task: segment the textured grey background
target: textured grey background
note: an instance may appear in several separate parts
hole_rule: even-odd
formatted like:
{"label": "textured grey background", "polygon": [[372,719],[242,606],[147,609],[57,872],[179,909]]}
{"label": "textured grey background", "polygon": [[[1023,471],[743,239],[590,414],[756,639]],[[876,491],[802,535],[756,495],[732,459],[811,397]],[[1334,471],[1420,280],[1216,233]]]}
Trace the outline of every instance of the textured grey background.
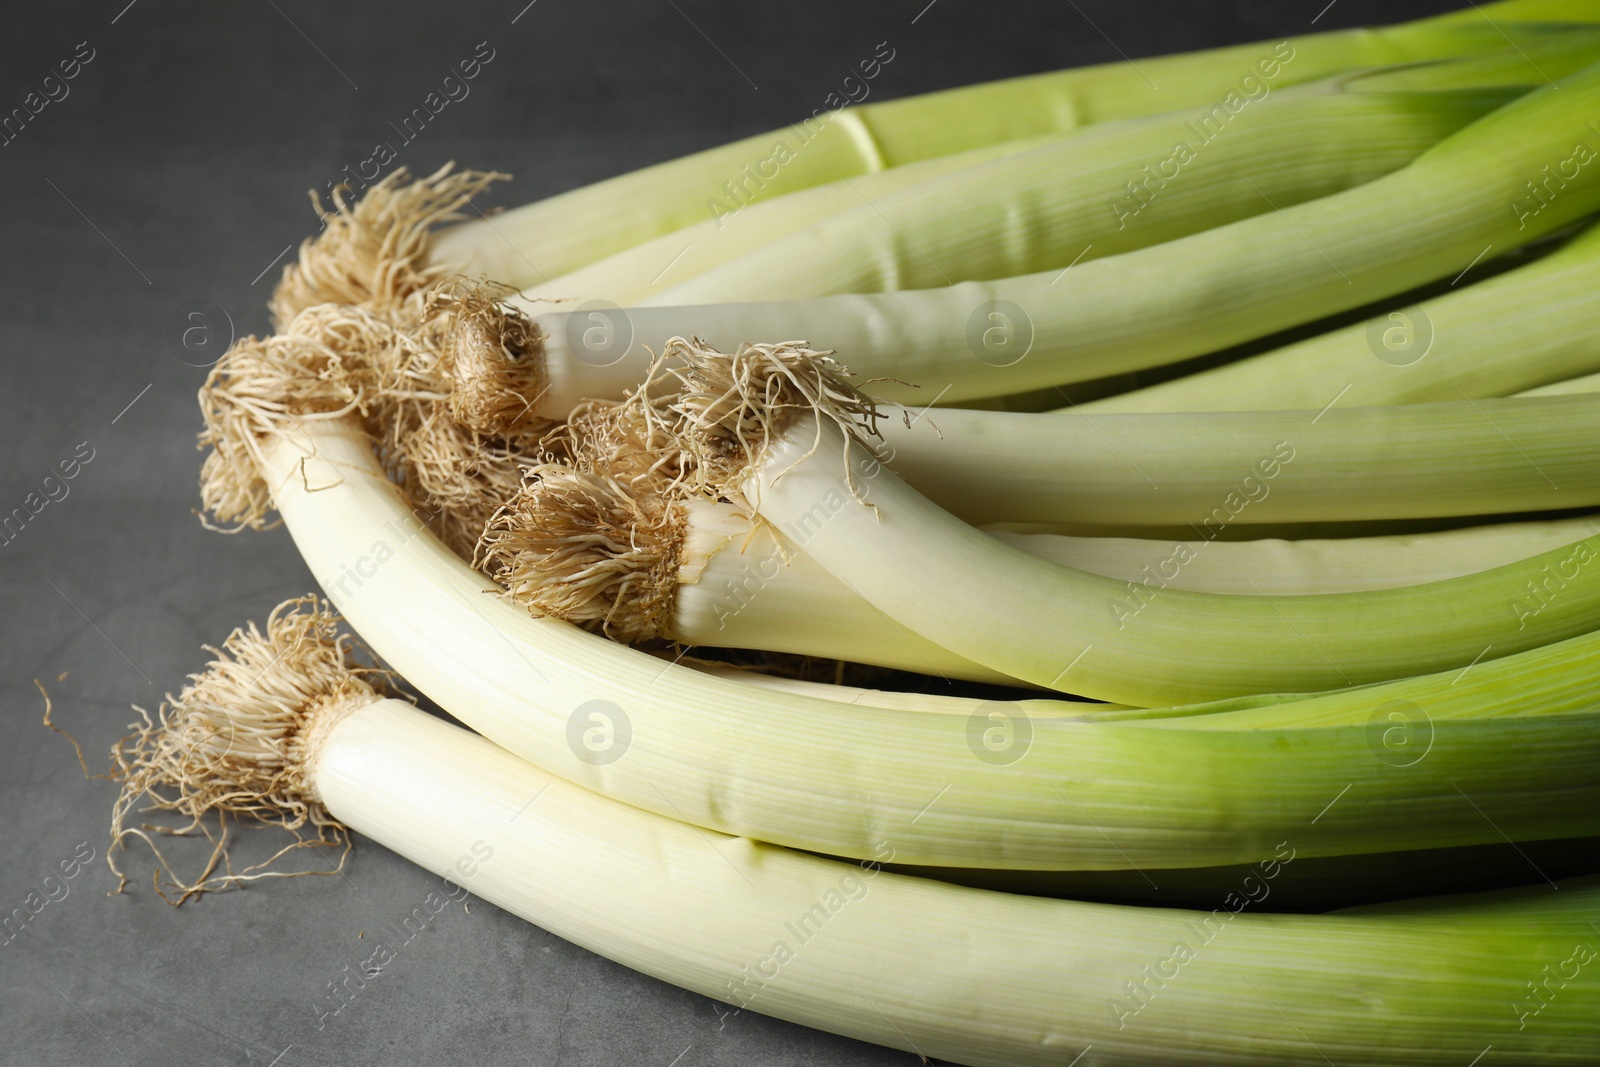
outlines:
{"label": "textured grey background", "polygon": [[[83,444],[94,457],[1,553],[0,914],[11,912],[86,841],[96,856],[14,941],[0,941],[0,1064],[555,1065],[914,1064],[915,1058],[742,1013],[626,971],[481,902],[445,909],[344,1012],[319,1026],[314,1001],[369,953],[375,930],[418,906],[439,880],[367,842],[341,877],[280,881],[171,910],[140,881],[118,897],[103,862],[113,785],[82,780],[68,744],[39,726],[38,677],[97,764],[139,702],[151,708],[205,659],[199,648],[311,584],[285,533],[217,536],[194,520],[198,370],[173,354],[167,318],[185,300],[214,301],[240,333],[262,332],[275,259],[313,228],[304,193],[356,162],[483,40],[497,51],[465,100],[448,106],[396,161],[426,171],[449,159],[515,173],[495,202],[516,203],[779,125],[809,113],[862,56],[887,39],[898,53],[875,82],[875,99],[1052,68],[1274,36],[1316,29],[1432,14],[1450,3],[1291,0],[980,3],[976,0],[768,3],[662,0],[611,6],[554,0],[429,5],[250,0],[230,5],[107,0],[49,6],[8,3],[0,39],[0,114],[14,107],[84,40],[96,51],[61,101],[49,104],[0,157],[0,514],[18,505]],[[134,855],[130,870],[147,880],[150,865]]]}

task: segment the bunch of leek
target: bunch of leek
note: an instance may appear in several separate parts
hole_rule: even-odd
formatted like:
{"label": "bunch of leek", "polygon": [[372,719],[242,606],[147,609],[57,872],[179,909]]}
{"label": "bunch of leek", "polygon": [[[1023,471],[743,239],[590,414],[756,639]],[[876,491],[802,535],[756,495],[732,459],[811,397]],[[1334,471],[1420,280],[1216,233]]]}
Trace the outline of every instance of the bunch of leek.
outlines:
{"label": "bunch of leek", "polygon": [[[1600,205],[1592,121],[1600,112],[1600,35],[1588,4],[1508,0],[1388,30],[1323,34],[1152,61],[1050,74],[854,108],[448,229],[498,174],[442,170],[412,184],[399,172],[354,203],[341,196],[273,294],[276,336],[244,339],[207,378],[203,502],[218,522],[287,526],[319,584],[386,669],[364,667],[327,606],[307,597],[227,641],[210,668],[118,750],[117,841],[144,793],[194,828],[235,813],[316,832],[299,843],[337,846],[354,829],[593,950],[708,995],[858,1037],[971,1063],[1464,1063],[1486,1045],[1523,1063],[1579,1063],[1599,1055],[1595,883],[1278,917],[1087,904],[949,883],[1033,885],[1070,872],[1274,870],[1296,858],[1393,870],[1402,855],[1600,836],[1600,489],[1592,234],[1571,236]],[[871,691],[780,676],[785,654],[874,665],[982,687],[945,693]],[[704,217],[705,191],[787,138],[805,145],[729,219]],[[1045,414],[995,410],[1009,394],[1097,380],[1104,399]],[[198,878],[162,867],[181,898],[253,879],[213,856]],[[1373,350],[1373,336],[1422,320],[1430,345],[1416,360]],[[690,645],[756,650],[768,672],[684,658]],[[395,701],[392,670],[481,737]],[[1485,256],[1526,246],[1550,255],[1459,286]],[[1196,123],[1214,133],[1162,178],[1147,167]],[[1534,980],[1554,966],[1570,1012],[1542,1014]],[[982,931],[930,953],[928,929]]]}

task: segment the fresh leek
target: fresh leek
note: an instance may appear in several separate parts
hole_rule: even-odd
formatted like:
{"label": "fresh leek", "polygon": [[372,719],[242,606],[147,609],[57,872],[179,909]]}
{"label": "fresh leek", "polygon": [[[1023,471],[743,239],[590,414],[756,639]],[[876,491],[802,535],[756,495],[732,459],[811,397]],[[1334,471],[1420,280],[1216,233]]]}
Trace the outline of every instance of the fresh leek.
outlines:
{"label": "fresh leek", "polygon": [[[1249,906],[1302,852],[1298,831],[1256,845],[1251,874],[1210,912],[1077,903],[966,888],[882,870],[900,851],[892,836],[858,865],[701,830],[605,798],[546,774],[486,741],[394,699],[380,699],[317,612],[278,610],[264,633],[236,631],[204,674],[123,748],[124,809],[144,794],[191,821],[245,813],[295,827],[310,822],[337,836],[352,828],[513,913],[610,959],[730,1004],[914,1052],[976,1065],[1060,1064],[1091,1053],[1099,1064],[1314,1063],[1433,1065],[1463,1061],[1488,1047],[1520,1064],[1567,1064],[1600,1056],[1600,970],[1590,965],[1600,889],[1592,878],[1529,889],[1390,904],[1318,916],[1255,914]],[[1528,989],[1554,966],[1561,977],[1555,1009]],[[218,888],[277,871],[233,872],[190,888]],[[929,931],[981,930],[981,935],[932,940]]]}

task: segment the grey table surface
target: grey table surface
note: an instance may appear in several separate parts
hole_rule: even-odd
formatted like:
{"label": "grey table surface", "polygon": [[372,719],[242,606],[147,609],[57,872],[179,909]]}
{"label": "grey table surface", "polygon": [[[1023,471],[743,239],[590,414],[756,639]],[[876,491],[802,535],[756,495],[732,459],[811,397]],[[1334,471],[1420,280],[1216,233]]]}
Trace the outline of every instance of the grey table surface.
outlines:
{"label": "grey table surface", "polygon": [[[134,884],[120,896],[104,863],[112,783],[83,780],[69,744],[40,726],[39,678],[96,764],[132,716],[130,702],[152,708],[206,659],[199,647],[312,585],[286,533],[207,533],[195,519],[198,360],[174,340],[174,313],[203,300],[223,310],[213,340],[267,330],[264,301],[290,249],[313,228],[305,196],[396,137],[394,125],[485,41],[494,57],[470,88],[402,149],[394,164],[426,171],[449,159],[515,174],[491,202],[517,203],[793,121],[811,112],[880,41],[896,50],[874,85],[875,99],[1037,71],[1434,13],[1451,3],[1304,0],[853,3],[843,0],[751,4],[703,0],[587,5],[568,0],[324,5],[288,0],[219,5],[145,0],[6,6],[0,41],[0,115],[46,89],[54,98],[0,152],[0,513],[42,498],[46,505],[0,547],[0,680],[6,731],[0,747],[0,914],[30,908],[20,933],[0,932],[0,1065],[189,1064],[333,1065],[578,1064],[914,1064],[917,1058],[732,1009],[627,970],[482,902],[451,903],[338,1015],[325,1014],[329,987],[369,954],[373,937],[441,886],[439,879],[364,841],[341,876],[272,882],[172,909],[151,893],[147,858],[129,854]],[[44,78],[77,56],[76,78],[46,85]],[[47,482],[65,461],[76,477]]]}

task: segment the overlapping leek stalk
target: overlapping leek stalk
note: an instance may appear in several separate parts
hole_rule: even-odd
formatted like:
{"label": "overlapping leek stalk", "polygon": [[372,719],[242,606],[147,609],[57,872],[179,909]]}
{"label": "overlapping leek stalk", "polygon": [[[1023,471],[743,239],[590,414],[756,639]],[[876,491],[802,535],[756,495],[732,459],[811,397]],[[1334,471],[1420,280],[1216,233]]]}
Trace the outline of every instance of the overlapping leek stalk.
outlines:
{"label": "overlapping leek stalk", "polygon": [[1591,227],[1561,249],[1534,263],[1406,308],[1387,311],[1361,323],[1328,332],[1232,364],[1072,407],[1078,413],[1320,408],[1331,403],[1346,407],[1513,395],[1550,395],[1537,387],[1594,372],[1600,365],[1600,304],[1593,298],[1600,281],[1600,227]]}
{"label": "overlapping leek stalk", "polygon": [[[1492,652],[1463,676],[1460,671],[1294,701],[1252,700],[1114,722],[1029,719],[1002,703],[978,717],[855,706],[710,678],[484,594],[484,580],[429,534],[377,463],[367,436],[336,420],[317,420],[262,446],[276,505],[319,584],[383,660],[469,726],[543,769],[633,805],[712,829],[851,858],[871,858],[876,842],[892,840],[903,863],[1024,869],[1170,867],[1252,862],[1260,845],[1307,821],[1348,785],[1346,817],[1320,820],[1299,835],[1304,854],[1319,855],[1484,843],[1500,838],[1457,790],[1495,796],[1494,822],[1507,834],[1532,839],[1593,834],[1600,803],[1600,732],[1581,727],[1595,703],[1594,636],[1501,658]],[[1428,756],[1402,773],[1384,759],[1371,720],[1390,694],[1427,710],[1433,733]],[[612,740],[596,752],[577,742],[593,727]],[[1551,790],[1565,790],[1570,803],[1550,806]],[[1152,657],[1150,672],[1177,670]]]}
{"label": "overlapping leek stalk", "polygon": [[1028,555],[978,531],[910,487],[867,448],[876,412],[870,400],[850,387],[829,361],[795,346],[748,346],[732,357],[684,346],[678,356],[693,363],[668,407],[687,463],[686,484],[740,500],[793,539],[814,560],[897,624],[971,660],[1031,683],[1100,699],[1149,706],[1272,692],[1308,692],[1464,667],[1490,655],[1505,655],[1600,629],[1600,534],[1507,566],[1423,586],[1311,596],[1232,596],[1167,589],[1129,590],[1124,583]]}
{"label": "overlapping leek stalk", "polygon": [[[674,336],[699,337],[727,349],[758,339],[803,338],[819,349],[839,350],[863,379],[890,378],[923,386],[923,403],[1026,390],[1175,362],[1403,292],[1423,282],[1457,275],[1489,248],[1511,248],[1551,233],[1600,208],[1600,156],[1589,121],[1600,108],[1600,66],[1592,66],[1510,103],[1449,137],[1394,174],[1346,191],[1155,246],[1035,274],[900,292],[629,309],[625,318],[635,344],[606,370],[613,385],[624,367],[638,380],[651,357],[644,348]],[[537,315],[545,362],[579,372],[587,363],[582,312]],[[917,393],[891,381],[873,386],[884,397],[915,404]],[[1548,167],[1564,183],[1557,196],[1541,197],[1530,184],[1545,181]]]}
{"label": "overlapping leek stalk", "polygon": [[[559,464],[546,464],[530,469],[522,490],[490,521],[477,564],[531,610],[576,623],[628,643],[666,640],[689,646],[756,649],[877,665],[947,678],[1017,684],[1014,680],[954,654],[890,619],[813,561],[788,537],[724,502],[672,500],[661,492]],[[1241,594],[1307,595],[1420,585],[1486,570],[1559,548],[1600,532],[1600,522],[1586,516],[1557,521],[1513,523],[1421,534],[1297,541],[1276,539],[1218,542],[1198,539],[1204,526],[1183,541],[988,531],[989,535],[1033,556],[1120,581],[1135,605],[1165,589]]]}
{"label": "overlapping leek stalk", "polygon": [[1186,526],[1197,539],[1211,540],[1234,525],[1464,517],[1600,505],[1600,397],[1591,392],[1557,396],[1470,399],[1406,405],[1273,411],[1044,414],[946,409],[917,413],[887,408],[877,449],[891,468],[935,503],[971,522],[1073,523]]}
{"label": "overlapping leek stalk", "polygon": [[[882,870],[900,851],[892,837],[857,865],[703,831],[605,798],[539,771],[489,742],[371,690],[315,610],[293,614],[280,607],[264,634],[235,632],[213,664],[127,752],[125,801],[151,790],[159,805],[197,819],[242,810],[283,823],[353,828],[523,918],[620,963],[730,1004],[914,1052],[979,1065],[1057,1064],[1090,1054],[1099,1065],[1240,1063],[1449,1064],[1488,1045],[1521,1064],[1566,1064],[1600,1055],[1600,978],[1591,947],[1600,891],[1592,878],[1532,889],[1414,901],[1318,916],[1252,914],[1249,903],[1303,852],[1295,832],[1260,845],[1256,869],[1209,912],[1087,904],[970,889]],[[1561,976],[1559,1011],[1527,989],[1554,966]],[[927,932],[963,929],[982,935],[931,940]]]}
{"label": "overlapping leek stalk", "polygon": [[1122,62],[1068,69],[834,110],[835,101],[822,101],[814,114],[789,126],[609,179],[440,233],[427,256],[431,262],[470,274],[482,273],[522,289],[708,217],[708,199],[721,198],[734,206],[759,202],[826,183],[995,143],[1221,101],[1240,92],[1241,78],[1260,78],[1263,64],[1293,55],[1275,78],[1280,86],[1312,80],[1363,66],[1435,59],[1502,47],[1509,39],[1525,46],[1560,29],[1559,22],[1595,22],[1592,11],[1583,3],[1513,1],[1484,7],[1491,17],[1450,15],[1399,26],[1330,32],[1141,60],[1137,72]]}

